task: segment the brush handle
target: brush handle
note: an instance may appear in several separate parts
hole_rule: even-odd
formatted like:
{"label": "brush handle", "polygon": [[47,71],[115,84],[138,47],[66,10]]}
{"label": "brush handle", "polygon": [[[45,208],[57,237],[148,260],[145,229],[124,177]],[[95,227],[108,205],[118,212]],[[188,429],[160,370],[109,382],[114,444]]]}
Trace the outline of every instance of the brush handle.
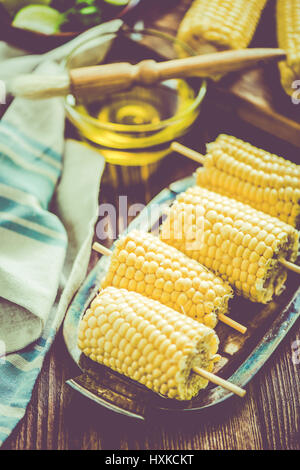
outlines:
{"label": "brush handle", "polygon": [[284,51],[279,49],[250,49],[220,52],[161,62],[157,62],[153,60],[146,60],[134,65],[127,63],[119,63],[74,69],[70,71],[71,87],[72,91],[77,98],[91,97],[103,92],[108,93],[124,90],[134,84],[151,85],[161,81],[173,78],[183,78],[195,76],[201,77],[205,77],[216,74],[221,74],[255,65],[262,61],[273,60],[279,61],[285,59],[286,55]]}
{"label": "brush handle", "polygon": [[136,65],[128,63],[115,63],[96,66],[83,67],[70,70],[70,85],[72,94],[79,100],[92,99],[104,93],[110,93],[125,90],[135,83],[146,85],[150,85],[155,82],[159,81],[159,75],[157,71],[157,62],[150,60],[146,60]]}
{"label": "brush handle", "polygon": [[268,48],[253,49],[220,52],[160,62],[152,60],[145,60],[135,65],[128,63],[116,63],[78,68],[69,71],[69,79],[61,77],[59,81],[55,83],[55,77],[51,77],[31,75],[18,78],[13,87],[17,95],[35,99],[46,98],[54,96],[61,96],[71,92],[80,101],[93,99],[101,94],[125,90],[134,84],[151,85],[161,81],[173,78],[200,77],[207,77],[222,74],[256,65],[262,61],[279,61],[287,59],[284,50]]}
{"label": "brush handle", "polygon": [[254,66],[264,61],[280,61],[286,59],[286,54],[283,50],[275,48],[255,48],[251,49],[232,50],[207,54],[157,63],[158,72],[161,78],[166,79],[174,77],[183,78],[195,76],[200,77],[206,77],[214,75],[221,75],[230,72]]}

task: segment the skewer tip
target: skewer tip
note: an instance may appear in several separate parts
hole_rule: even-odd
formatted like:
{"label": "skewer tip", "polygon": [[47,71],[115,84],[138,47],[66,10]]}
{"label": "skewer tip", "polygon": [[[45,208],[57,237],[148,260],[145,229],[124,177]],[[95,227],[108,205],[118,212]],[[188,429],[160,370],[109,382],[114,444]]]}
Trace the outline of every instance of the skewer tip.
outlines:
{"label": "skewer tip", "polygon": [[286,268],[291,271],[296,272],[294,273],[300,274],[300,266],[297,265],[283,258],[279,258],[279,263],[280,263]]}
{"label": "skewer tip", "polygon": [[218,318],[219,318],[220,321],[227,325],[231,327],[242,334],[245,334],[247,331],[247,327],[239,323],[227,316],[223,314],[219,314]]}
{"label": "skewer tip", "polygon": [[99,243],[98,242],[94,242],[92,246],[92,249],[97,252],[103,255],[107,256],[111,256],[112,253],[111,250],[110,250]]}
{"label": "skewer tip", "polygon": [[205,156],[198,152],[185,146],[178,142],[174,141],[170,145],[171,150],[180,154],[194,161],[195,161],[201,165],[204,165],[205,160]]}
{"label": "skewer tip", "polygon": [[226,380],[219,377],[213,373],[206,371],[206,370],[199,367],[193,367],[193,371],[197,374],[208,380],[216,385],[218,385],[227,390],[241,397],[242,399],[246,394],[246,390]]}

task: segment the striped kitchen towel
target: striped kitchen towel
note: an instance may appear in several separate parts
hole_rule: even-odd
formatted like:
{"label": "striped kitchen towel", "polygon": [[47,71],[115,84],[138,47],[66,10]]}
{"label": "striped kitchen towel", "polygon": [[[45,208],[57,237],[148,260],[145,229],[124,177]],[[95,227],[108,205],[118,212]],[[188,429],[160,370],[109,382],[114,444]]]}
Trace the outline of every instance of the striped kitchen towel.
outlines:
{"label": "striped kitchen towel", "polygon": [[[63,162],[65,117],[64,106],[60,99],[32,102],[17,98],[9,107],[0,124],[0,295],[5,301],[1,302],[0,319],[0,340],[5,341],[7,353],[20,349],[40,336],[46,319],[54,302],[66,253],[67,235],[64,226],[57,216],[47,211],[61,174]],[[56,64],[42,65],[42,70],[57,70]],[[23,324],[23,317],[30,318],[24,331]],[[11,304],[17,305],[23,309],[15,312]]]}
{"label": "striped kitchen towel", "polygon": [[[87,273],[95,225],[98,215],[98,202],[99,186],[104,166],[104,159],[96,152],[85,145],[72,140],[64,141],[64,127],[65,117],[63,104],[60,99],[32,102],[15,98],[0,122],[0,447],[24,415],[36,380],[46,355],[63,320],[68,305]],[[43,71],[56,71],[57,64],[49,63],[42,66]]]}

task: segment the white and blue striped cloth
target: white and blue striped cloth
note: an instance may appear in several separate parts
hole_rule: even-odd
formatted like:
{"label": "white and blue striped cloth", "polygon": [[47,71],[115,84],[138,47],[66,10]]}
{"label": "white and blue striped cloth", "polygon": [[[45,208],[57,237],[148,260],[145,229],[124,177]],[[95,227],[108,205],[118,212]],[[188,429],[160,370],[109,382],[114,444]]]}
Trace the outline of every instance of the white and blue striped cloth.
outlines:
{"label": "white and blue striped cloth", "polygon": [[[64,141],[64,109],[60,98],[40,102],[15,99],[0,122],[0,447],[24,415],[45,357],[63,320],[68,305],[86,275],[95,225],[98,215],[98,202],[99,186],[104,166],[104,160],[99,154],[81,143],[70,140]],[[47,64],[52,70],[57,64]],[[2,70],[0,56],[0,80]]]}
{"label": "white and blue striped cloth", "polygon": [[[0,124],[0,287],[1,303],[0,339],[4,356],[0,360],[0,442],[4,440],[24,414],[36,379],[41,367],[45,354],[49,348],[56,332],[55,324],[45,324],[55,300],[67,246],[67,236],[64,226],[56,216],[47,210],[62,168],[62,156],[51,149],[45,147],[39,142],[26,137],[22,132],[3,120]],[[26,348],[17,354],[9,354],[10,351]]]}
{"label": "white and blue striped cloth", "polygon": [[[55,165],[50,169],[49,163],[41,163],[41,158],[32,158],[39,142],[28,140],[24,135],[22,144],[19,132],[4,123],[0,123],[0,328],[0,353],[5,354],[0,357],[0,447],[24,415],[31,396],[34,385],[46,355],[62,322],[67,306],[86,275],[93,236],[93,230],[98,214],[98,199],[99,185],[104,165],[103,160],[99,154],[74,141],[67,141],[64,166],[66,173],[57,189],[55,208],[61,218],[46,210],[54,189],[54,174],[58,179],[59,173]],[[11,135],[11,139],[8,153],[6,144],[2,145],[2,138],[8,129]],[[59,162],[58,155],[45,148],[40,147],[42,154],[51,154],[55,162]],[[15,162],[14,156],[17,151],[22,161]],[[32,152],[28,152],[28,144],[32,145]],[[18,143],[15,148],[15,135]]]}

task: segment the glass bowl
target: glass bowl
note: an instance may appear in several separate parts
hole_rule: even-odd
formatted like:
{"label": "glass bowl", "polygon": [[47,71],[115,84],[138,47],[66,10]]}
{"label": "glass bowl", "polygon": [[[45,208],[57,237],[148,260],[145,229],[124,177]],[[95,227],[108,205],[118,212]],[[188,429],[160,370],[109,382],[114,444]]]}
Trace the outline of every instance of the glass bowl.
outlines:
{"label": "glass bowl", "polygon": [[[201,103],[206,93],[206,83],[204,79],[197,78],[192,80],[173,79],[149,86],[133,86],[125,92],[119,92],[102,96],[90,103],[77,103],[73,95],[67,96],[65,102],[67,115],[69,119],[77,129],[82,139],[99,149],[107,162],[118,165],[135,166],[148,165],[158,161],[170,152],[170,142],[187,133],[199,115]],[[172,58],[177,58],[182,50],[189,55],[195,55],[195,51],[172,36],[153,30],[132,30],[127,27],[122,27],[118,32],[101,35],[96,39],[83,43],[73,51],[67,59],[65,65],[67,70],[77,67],[116,62],[128,62],[135,64],[145,59],[166,60]]]}

